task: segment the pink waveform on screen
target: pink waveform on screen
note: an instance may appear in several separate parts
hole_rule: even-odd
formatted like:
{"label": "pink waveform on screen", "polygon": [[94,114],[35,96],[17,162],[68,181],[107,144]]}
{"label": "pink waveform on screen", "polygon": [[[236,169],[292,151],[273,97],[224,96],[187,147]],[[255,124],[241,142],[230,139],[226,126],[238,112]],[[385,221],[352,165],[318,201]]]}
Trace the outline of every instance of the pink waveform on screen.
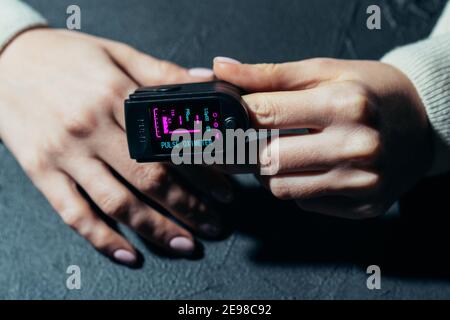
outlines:
{"label": "pink waveform on screen", "polygon": [[170,133],[169,130],[168,118],[165,116],[162,117],[163,128],[164,134],[166,134]]}
{"label": "pink waveform on screen", "polygon": [[[169,129],[169,124],[171,123],[171,119],[165,116],[162,117],[163,128],[164,134],[171,134],[175,132]],[[202,132],[199,130],[191,130],[179,129],[178,128],[177,133],[195,133]],[[181,124],[182,124],[182,120],[181,115],[179,119],[180,123]]]}
{"label": "pink waveform on screen", "polygon": [[157,122],[157,112],[158,108],[154,108],[153,111],[155,132],[155,134],[157,138],[161,138],[161,136],[159,132],[159,128]]}

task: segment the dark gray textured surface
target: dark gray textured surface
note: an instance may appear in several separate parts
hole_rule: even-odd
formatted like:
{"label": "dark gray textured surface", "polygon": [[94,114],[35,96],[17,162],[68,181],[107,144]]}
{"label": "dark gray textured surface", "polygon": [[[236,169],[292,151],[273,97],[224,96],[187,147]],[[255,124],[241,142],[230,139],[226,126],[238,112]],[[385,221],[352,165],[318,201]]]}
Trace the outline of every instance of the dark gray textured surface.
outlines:
{"label": "dark gray textured surface", "polygon": [[[421,227],[416,224],[406,224],[395,216],[376,221],[362,223],[348,222],[301,214],[288,203],[277,202],[256,192],[243,193],[239,207],[227,211],[236,221],[236,231],[223,241],[205,243],[205,257],[197,261],[178,260],[156,255],[129,231],[124,230],[145,256],[143,268],[132,270],[114,264],[96,252],[82,239],[64,225],[23,173],[4,146],[0,146],[0,298],[38,299],[47,298],[82,299],[218,298],[358,298],[367,299],[390,298],[450,298],[449,265],[446,260],[448,239],[445,228]],[[231,56],[249,62],[295,60],[316,56],[376,59],[393,47],[425,37],[430,31],[445,1],[395,1],[317,0],[313,1],[283,0],[208,1],[204,0],[100,1],[35,0],[27,1],[43,13],[54,26],[65,27],[65,8],[74,3],[81,5],[83,31],[124,41],[156,56],[175,61],[187,66],[208,66],[215,55]],[[383,31],[368,31],[365,26],[367,4],[379,3],[383,9]],[[381,291],[367,291],[365,268],[372,264],[381,265],[383,274]],[[66,268],[72,264],[80,265],[82,272],[82,290],[70,291],[65,288]]]}

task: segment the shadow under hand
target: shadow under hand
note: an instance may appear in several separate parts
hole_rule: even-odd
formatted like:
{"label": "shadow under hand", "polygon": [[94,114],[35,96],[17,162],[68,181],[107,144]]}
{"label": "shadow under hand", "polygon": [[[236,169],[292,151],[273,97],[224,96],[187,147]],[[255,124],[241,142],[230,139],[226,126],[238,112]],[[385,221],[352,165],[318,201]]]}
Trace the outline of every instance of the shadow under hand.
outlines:
{"label": "shadow under hand", "polygon": [[237,231],[255,238],[258,244],[255,250],[251,252],[251,259],[258,263],[282,266],[296,264],[339,264],[358,265],[364,269],[373,264],[380,266],[384,274],[408,277],[450,278],[450,261],[447,256],[450,234],[448,230],[450,226],[449,208],[450,204],[443,194],[450,181],[448,176],[424,181],[401,200],[401,215],[387,216],[366,221],[353,221],[329,217],[303,212],[293,202],[277,200],[265,190],[259,189],[243,192],[234,207],[232,220]]}

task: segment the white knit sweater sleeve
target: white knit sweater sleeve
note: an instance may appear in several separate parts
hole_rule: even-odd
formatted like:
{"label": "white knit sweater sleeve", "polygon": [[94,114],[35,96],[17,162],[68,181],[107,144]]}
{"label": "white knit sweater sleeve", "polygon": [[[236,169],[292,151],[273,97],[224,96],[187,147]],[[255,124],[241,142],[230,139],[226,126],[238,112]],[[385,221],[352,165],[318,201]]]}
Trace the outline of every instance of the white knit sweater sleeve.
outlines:
{"label": "white knit sweater sleeve", "polygon": [[450,171],[450,3],[447,5],[432,34],[429,38],[419,42],[395,49],[384,56],[381,60],[396,67],[406,74],[415,86],[427,111],[428,117],[433,131],[434,155],[434,160],[433,167],[430,174],[438,174]]}
{"label": "white knit sweater sleeve", "polygon": [[23,30],[42,25],[46,25],[46,21],[40,14],[21,1],[17,0],[0,0],[0,53],[7,43]]}

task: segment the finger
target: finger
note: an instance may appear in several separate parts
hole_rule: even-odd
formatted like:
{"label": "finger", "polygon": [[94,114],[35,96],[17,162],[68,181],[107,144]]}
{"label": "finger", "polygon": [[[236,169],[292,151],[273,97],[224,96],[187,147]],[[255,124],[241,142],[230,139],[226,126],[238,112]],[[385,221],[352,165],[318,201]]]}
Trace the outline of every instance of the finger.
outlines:
{"label": "finger", "polygon": [[272,144],[277,143],[278,152],[264,152],[264,150],[260,151],[259,161],[261,168],[269,167],[275,163],[278,169],[276,173],[278,175],[282,174],[308,172],[327,171],[346,160],[341,149],[339,147],[340,140],[337,137],[323,133],[317,134],[284,136],[278,137],[276,141],[270,141],[265,148],[272,149]]}
{"label": "finger", "polygon": [[337,77],[339,69],[339,60],[319,58],[300,61],[277,64],[243,64],[231,59],[218,57],[214,59],[214,72],[218,78],[232,83],[250,92],[296,90],[316,87],[319,83],[330,80]]}
{"label": "finger", "polygon": [[125,44],[105,39],[98,39],[103,45],[112,58],[134,81],[140,85],[157,85],[179,83],[206,81],[212,80],[213,76],[213,72],[206,69],[195,68],[190,71],[175,64],[167,61],[157,59],[139,51]]}
{"label": "finger", "polygon": [[336,97],[334,94],[336,90],[335,86],[327,86],[318,88],[300,91],[260,93],[257,93],[244,96],[252,126],[256,128],[295,129],[305,128],[312,129],[322,129],[331,123],[335,114],[332,112]]}
{"label": "finger", "polygon": [[377,193],[381,187],[380,179],[377,174],[357,169],[349,169],[343,168],[324,172],[310,172],[280,175],[269,177],[261,177],[262,180],[275,196],[281,199],[298,199],[302,200],[326,196],[345,196],[353,198],[361,198],[370,196]]}
{"label": "finger", "polygon": [[[270,141],[261,151],[259,155],[259,163],[261,167],[269,167],[274,164],[277,164],[277,170],[276,174],[284,174],[298,172],[328,171],[333,168],[344,168],[352,164],[353,167],[360,167],[364,165],[377,163],[380,148],[376,131],[370,128],[359,129],[356,136],[354,130],[344,130],[340,128],[312,134],[280,136]],[[276,150],[276,152],[265,152],[266,149],[271,150]],[[275,148],[271,144],[276,144]]]}
{"label": "finger", "polygon": [[231,203],[234,197],[232,185],[231,184],[224,174],[210,167],[192,165],[190,166],[172,166],[187,182],[197,187],[203,194],[208,195],[220,202],[225,203]]}
{"label": "finger", "polygon": [[368,127],[358,128],[349,127],[349,128],[336,126],[325,131],[319,133],[300,135],[280,136],[271,140],[266,146],[262,146],[259,155],[259,161],[260,169],[276,167],[277,171],[269,175],[280,174],[285,174],[297,172],[305,172],[328,171],[332,169],[346,170],[344,172],[352,168],[377,167],[381,166],[380,158],[383,153],[379,132],[374,129]]}
{"label": "finger", "polygon": [[190,233],[139,200],[121,183],[114,177],[108,167],[100,161],[95,159],[78,159],[66,167],[76,181],[86,192],[92,200],[107,216],[128,226],[149,241],[166,250],[177,254],[186,255],[192,254],[194,249],[194,243],[192,235]]}
{"label": "finger", "polygon": [[309,129],[324,130],[332,124],[336,122],[361,121],[368,117],[366,108],[358,107],[359,104],[365,104],[365,99],[360,89],[346,82],[337,82],[322,86],[310,89],[293,91],[256,93],[243,96],[247,106],[247,110],[253,127],[258,128],[291,129]]}
{"label": "finger", "polygon": [[66,175],[62,173],[54,173],[35,183],[43,193],[53,207],[59,214],[65,223],[70,226],[95,247],[99,251],[122,264],[133,265],[137,264],[137,255],[135,250],[131,244],[123,237],[106,224],[100,217],[98,217],[84,197],[78,192],[75,182]]}
{"label": "finger", "polygon": [[330,196],[328,197],[322,197],[314,199],[300,200],[296,201],[297,205],[303,210],[310,212],[347,219],[358,220],[373,218],[383,213],[383,211],[377,209],[373,206],[369,204],[362,204],[350,198],[335,196]]}
{"label": "finger", "polygon": [[111,132],[110,139],[111,144],[117,146],[116,148],[98,148],[98,156],[110,165],[115,171],[144,195],[155,201],[178,219],[196,231],[201,232],[203,235],[215,237],[221,235],[221,219],[219,214],[202,200],[189,188],[183,182],[178,175],[165,164],[159,163],[143,164],[137,163],[130,159],[127,149],[126,137],[118,127],[117,130]]}

